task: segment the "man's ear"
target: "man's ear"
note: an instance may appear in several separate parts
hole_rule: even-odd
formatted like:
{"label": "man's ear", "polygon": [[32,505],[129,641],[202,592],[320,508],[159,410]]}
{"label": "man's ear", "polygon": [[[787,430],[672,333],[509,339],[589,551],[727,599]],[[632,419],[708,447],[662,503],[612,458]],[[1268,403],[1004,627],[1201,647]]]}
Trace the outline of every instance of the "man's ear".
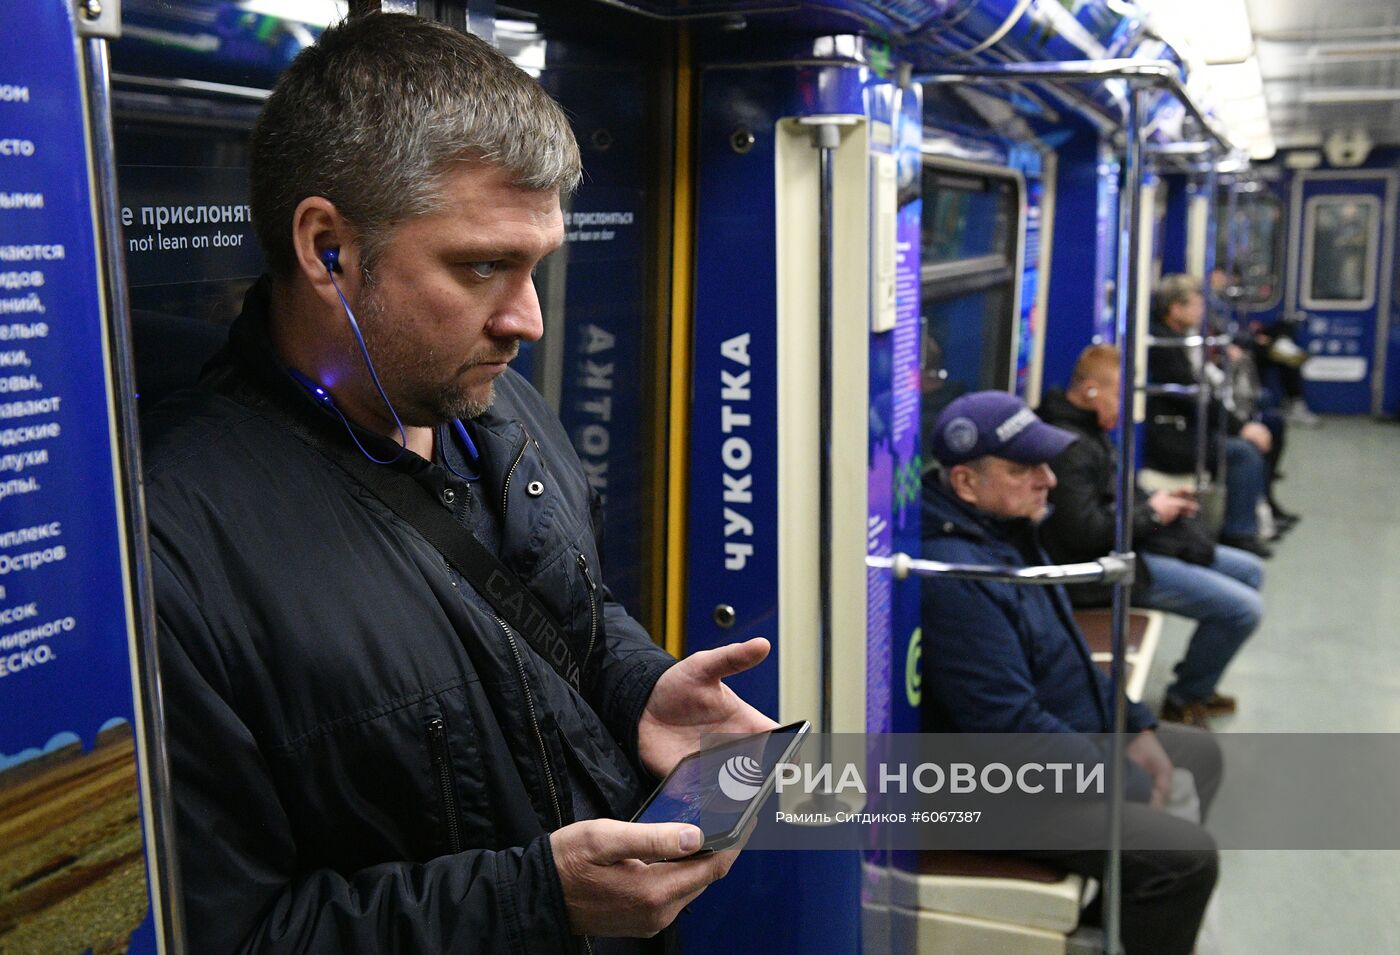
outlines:
{"label": "man's ear", "polygon": [[330,200],[320,196],[310,196],[300,202],[293,214],[292,238],[298,276],[328,305],[339,308],[339,298],[327,267],[325,253],[333,249],[337,251],[339,266],[336,279],[347,296],[353,296],[359,287],[360,265],[357,239],[347,220],[341,215]]}
{"label": "man's ear", "polygon": [[948,483],[955,496],[966,503],[975,507],[978,499],[976,488],[976,482],[977,475],[974,469],[967,465],[962,464],[951,467],[948,474]]}

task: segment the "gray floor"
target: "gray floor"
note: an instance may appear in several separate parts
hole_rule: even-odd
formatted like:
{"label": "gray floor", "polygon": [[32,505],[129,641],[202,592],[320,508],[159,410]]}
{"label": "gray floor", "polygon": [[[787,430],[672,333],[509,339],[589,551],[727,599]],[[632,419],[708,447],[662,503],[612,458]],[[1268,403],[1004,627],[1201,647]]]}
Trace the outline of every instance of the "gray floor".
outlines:
{"label": "gray floor", "polygon": [[[1400,426],[1349,418],[1328,420],[1317,430],[1292,429],[1278,496],[1283,506],[1301,513],[1305,520],[1281,543],[1267,568],[1265,621],[1225,675],[1221,690],[1240,697],[1240,713],[1215,721],[1216,732],[1400,732],[1400,470]],[[1220,954],[1400,953],[1400,851],[1257,851],[1224,852],[1213,927]],[[1149,703],[1157,704],[1191,630],[1182,619],[1169,618],[1146,694]],[[1219,813],[1242,811],[1254,795],[1231,790],[1227,783],[1216,806]]]}

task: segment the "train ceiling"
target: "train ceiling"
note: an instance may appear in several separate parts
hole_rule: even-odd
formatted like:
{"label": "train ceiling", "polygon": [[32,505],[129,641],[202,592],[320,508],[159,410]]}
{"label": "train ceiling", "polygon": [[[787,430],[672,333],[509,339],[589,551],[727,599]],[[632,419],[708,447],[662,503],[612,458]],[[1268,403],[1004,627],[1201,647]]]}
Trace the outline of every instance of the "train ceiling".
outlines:
{"label": "train ceiling", "polygon": [[1400,5],[1393,0],[1249,0],[1248,4],[1274,136],[1279,147],[1324,147],[1331,153],[1348,140],[1368,139],[1378,145],[1400,145]]}
{"label": "train ceiling", "polygon": [[[1277,149],[1324,151],[1336,165],[1358,162],[1376,145],[1400,145],[1400,0],[597,0],[604,4],[653,17],[728,30],[761,23],[811,30],[866,33],[891,41],[919,72],[986,61],[1102,58],[1106,56],[1163,56],[1185,64],[1191,98],[1211,112],[1230,139],[1258,160],[1270,159]],[[126,18],[133,38],[149,33],[167,49],[169,36],[198,27],[196,41],[217,40],[203,22],[214,16],[219,26],[233,10],[320,25],[340,17],[351,4],[339,0],[128,0]],[[510,33],[511,0],[484,0],[503,20],[498,40],[506,46],[518,39]],[[412,8],[413,0],[379,0],[386,7]],[[527,9],[543,0],[520,0]]]}

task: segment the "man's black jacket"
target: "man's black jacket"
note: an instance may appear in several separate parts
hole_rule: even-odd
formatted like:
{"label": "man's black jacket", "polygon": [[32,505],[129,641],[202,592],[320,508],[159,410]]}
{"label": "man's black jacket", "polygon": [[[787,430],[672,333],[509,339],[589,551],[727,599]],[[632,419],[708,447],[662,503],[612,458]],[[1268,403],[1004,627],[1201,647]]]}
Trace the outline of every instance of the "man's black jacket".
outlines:
{"label": "man's black jacket", "polygon": [[[1036,411],[1043,421],[1076,432],[1080,437],[1050,463],[1058,482],[1050,492],[1051,512],[1040,527],[1041,543],[1056,563],[1092,561],[1112,553],[1115,540],[1117,488],[1117,452],[1092,411],[1080,409],[1071,404],[1062,391],[1052,390],[1046,393]],[[1112,584],[1083,584],[1066,587],[1075,606],[1103,606],[1111,600]],[[1154,530],[1153,513],[1146,505],[1146,495],[1136,490],[1133,520],[1133,540],[1140,543]],[[1145,562],[1137,562],[1134,590],[1140,592],[1150,584]]]}
{"label": "man's black jacket", "polygon": [[547,953],[575,951],[547,833],[571,821],[578,803],[627,819],[644,794],[636,749],[639,716],[656,681],[672,661],[609,595],[599,579],[589,486],[562,426],[533,389],[512,371],[497,379],[495,406],[472,424],[482,455],[482,479],[471,486],[408,452],[394,466],[410,471],[429,489],[490,495],[501,530],[500,556],[566,627],[584,673],[581,697],[516,635],[422,537],[323,456],[247,402],[250,394],[276,402],[335,440],[348,441],[343,425],[311,400],[277,365],[266,335],[266,291],[253,289],[227,346],[194,390],[171,397],[146,420],[146,475],[167,722],[191,953]]}
{"label": "man's black jacket", "polygon": [[[1147,398],[1144,461],[1147,467],[1173,474],[1193,473],[1196,465],[1196,439],[1197,397],[1185,395],[1154,395]],[[1160,347],[1148,348],[1148,381],[1154,384],[1196,385],[1199,377],[1186,348]],[[1219,444],[1217,438],[1222,414],[1228,435],[1238,435],[1244,423],[1230,413],[1217,398],[1208,403],[1207,469],[1213,473],[1218,466]],[[1181,337],[1162,323],[1153,321],[1150,334],[1159,337]]]}

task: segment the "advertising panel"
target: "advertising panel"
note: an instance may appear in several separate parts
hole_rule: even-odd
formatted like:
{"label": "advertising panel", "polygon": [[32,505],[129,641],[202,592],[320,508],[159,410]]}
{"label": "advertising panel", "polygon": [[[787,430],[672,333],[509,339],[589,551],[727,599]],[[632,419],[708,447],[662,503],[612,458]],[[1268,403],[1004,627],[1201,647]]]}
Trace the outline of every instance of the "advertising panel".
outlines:
{"label": "advertising panel", "polygon": [[0,872],[0,951],[55,953],[163,951],[155,930],[160,921],[148,880],[149,817],[134,623],[111,371],[82,76],[71,7],[60,0],[0,7],[0,473]]}

